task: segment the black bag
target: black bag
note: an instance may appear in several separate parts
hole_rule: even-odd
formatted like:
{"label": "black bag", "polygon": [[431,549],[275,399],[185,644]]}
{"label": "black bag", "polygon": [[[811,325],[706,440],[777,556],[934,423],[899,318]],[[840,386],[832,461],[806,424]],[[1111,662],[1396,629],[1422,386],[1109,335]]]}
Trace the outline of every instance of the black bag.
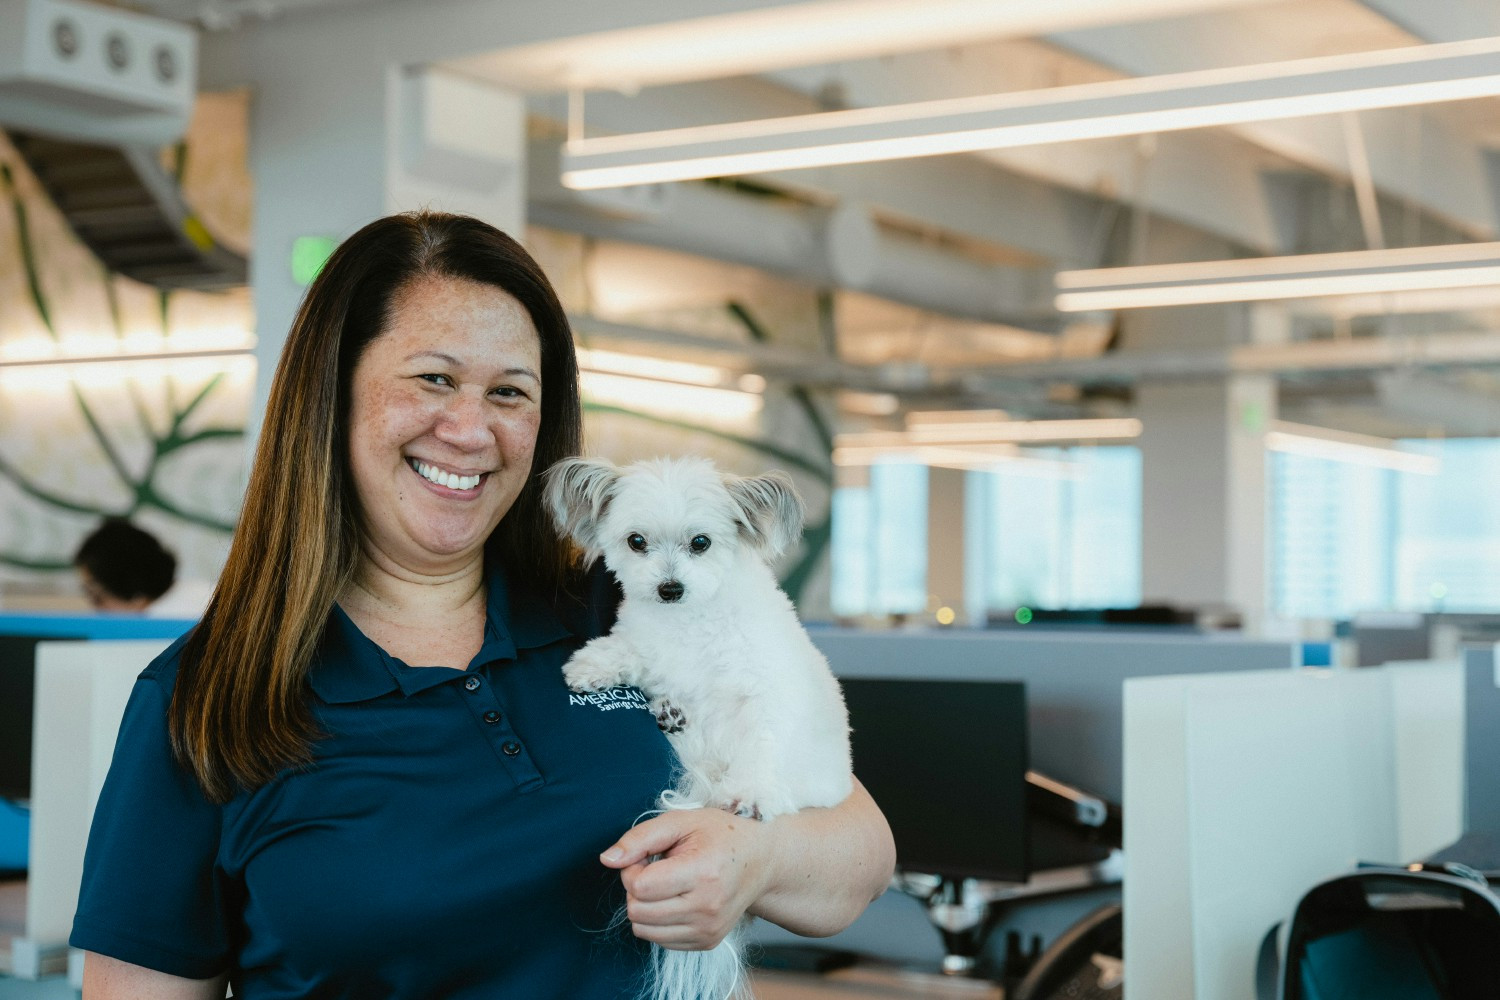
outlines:
{"label": "black bag", "polygon": [[[1258,976],[1261,997],[1272,995],[1282,1000],[1493,1000],[1500,995],[1500,902],[1480,873],[1463,865],[1427,865],[1398,868],[1366,868],[1319,884],[1302,897],[1287,931],[1279,976],[1275,971],[1274,944],[1277,928],[1268,935]],[[1274,994],[1267,989],[1271,981],[1279,987]]]}

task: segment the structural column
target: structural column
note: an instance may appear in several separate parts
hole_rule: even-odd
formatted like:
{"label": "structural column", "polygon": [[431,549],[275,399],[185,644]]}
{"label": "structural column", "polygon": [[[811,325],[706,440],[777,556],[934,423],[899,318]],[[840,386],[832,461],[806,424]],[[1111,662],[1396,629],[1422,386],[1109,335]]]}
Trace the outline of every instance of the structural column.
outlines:
{"label": "structural column", "polygon": [[[1267,601],[1268,512],[1266,455],[1263,441],[1268,422],[1276,417],[1276,382],[1268,375],[1231,373],[1224,376],[1146,383],[1136,389],[1137,414],[1142,421],[1142,598],[1145,603],[1162,602],[1187,607],[1233,609],[1243,617],[1247,630],[1257,631],[1264,621]],[[1133,350],[1198,350],[1285,339],[1285,320],[1275,307],[1222,306],[1163,309],[1132,319],[1128,340]]]}
{"label": "structural column", "polygon": [[257,385],[248,425],[251,440],[258,434],[275,364],[306,286],[295,277],[291,261],[299,240],[338,242],[372,220],[392,212],[424,208],[473,214],[521,238],[525,219],[525,113],[520,95],[434,69],[344,58],[319,63],[290,59],[283,63],[273,58],[257,63],[250,126],[250,165],[255,184],[254,233],[250,273],[257,339]]}
{"label": "structural column", "polygon": [[930,613],[947,607],[955,616],[944,624],[954,623],[967,624],[970,613],[966,606],[965,591],[965,494],[967,473],[963,470],[930,466],[928,470],[927,583]]}

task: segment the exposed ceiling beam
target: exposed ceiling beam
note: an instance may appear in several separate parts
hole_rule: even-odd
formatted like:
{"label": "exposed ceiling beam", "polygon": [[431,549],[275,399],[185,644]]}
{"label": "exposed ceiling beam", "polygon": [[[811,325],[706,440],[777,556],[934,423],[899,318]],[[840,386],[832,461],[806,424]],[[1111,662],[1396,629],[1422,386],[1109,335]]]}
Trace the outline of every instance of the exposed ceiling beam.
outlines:
{"label": "exposed ceiling beam", "polygon": [[574,329],[590,347],[606,346],[631,353],[653,356],[666,348],[674,359],[707,363],[737,374],[756,374],[775,380],[814,388],[837,389],[951,399],[965,395],[957,372],[940,371],[915,362],[897,362],[881,365],[859,365],[807,351],[778,345],[704,337],[680,332],[612,322],[585,315],[569,317]]}
{"label": "exposed ceiling beam", "polygon": [[1500,35],[1500,6],[1484,0],[1437,2],[1430,0],[1358,0],[1362,5],[1379,14],[1409,34],[1428,42],[1441,42]]}
{"label": "exposed ceiling beam", "polygon": [[[631,86],[760,70],[766,67],[957,44],[979,37],[1021,36],[1120,20],[1119,0],[935,0],[916,7],[907,0],[626,0],[604,4],[591,0],[411,0],[405,2],[309,4],[304,0],[263,0],[254,7],[298,16],[238,20],[204,38],[203,79],[211,90],[251,83],[267,66],[307,59],[326,61],[330,52],[404,66],[509,52],[504,64],[510,87],[526,90],[558,90],[577,78],[601,79],[605,86]],[[1151,17],[1196,10],[1244,6],[1265,0],[1132,0],[1131,16]],[[191,0],[138,0],[133,5],[186,17]],[[244,8],[243,0],[207,0],[193,10]]]}
{"label": "exposed ceiling beam", "polygon": [[1136,382],[1225,377],[1236,374],[1347,373],[1389,370],[1435,370],[1500,365],[1500,337],[1488,332],[1377,337],[1330,341],[1304,341],[1282,344],[1246,345],[1214,350],[1118,352],[1089,358],[995,366],[971,373],[970,387],[1041,382],[1076,382],[1088,384],[1128,384]]}
{"label": "exposed ceiling beam", "polygon": [[1441,428],[1449,436],[1491,436],[1500,434],[1500,392],[1492,381],[1474,377],[1480,373],[1451,373],[1446,377],[1436,372],[1390,371],[1377,375],[1375,382],[1377,396],[1384,411],[1407,420]]}
{"label": "exposed ceiling beam", "polygon": [[1128,5],[1112,0],[928,0],[917,7],[908,0],[823,0],[819,2],[785,3],[758,10],[718,14],[705,4],[701,16],[520,46],[470,60],[470,69],[527,90],[588,89],[627,89],[760,73],[789,67],[887,56],[893,53],[950,48],[972,43],[976,39],[1025,37],[1123,20],[1148,19],[1251,5],[1265,0],[1133,0]]}
{"label": "exposed ceiling beam", "polygon": [[557,143],[535,140],[529,152],[528,215],[537,224],[604,239],[662,247],[752,266],[804,283],[859,291],[939,314],[1054,333],[1063,323],[1051,304],[1052,268],[996,264],[948,247],[924,243],[873,219],[864,205],[850,200],[827,207],[697,183],[626,189],[617,195],[572,191],[557,184]]}

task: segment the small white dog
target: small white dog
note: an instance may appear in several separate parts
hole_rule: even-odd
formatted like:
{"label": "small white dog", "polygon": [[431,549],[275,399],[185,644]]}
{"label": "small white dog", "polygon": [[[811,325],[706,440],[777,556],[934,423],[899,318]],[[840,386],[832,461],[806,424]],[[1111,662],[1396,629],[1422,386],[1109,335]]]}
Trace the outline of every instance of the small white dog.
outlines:
{"label": "small white dog", "polygon": [[[563,668],[569,688],[584,692],[631,684],[650,697],[683,769],[677,786],[662,793],[662,808],[722,808],[766,820],[807,807],[836,805],[850,794],[852,783],[847,714],[838,683],[799,623],[794,609],[767,564],[800,537],[804,510],[788,476],[777,471],[748,479],[721,474],[705,459],[651,460],[620,469],[605,461],[570,458],[547,471],[545,502],[560,530],[612,570],[625,592],[615,627],[579,650]],[[736,930],[717,948],[704,952],[655,950],[656,977],[647,994],[657,1000],[723,1000],[747,996]]]}

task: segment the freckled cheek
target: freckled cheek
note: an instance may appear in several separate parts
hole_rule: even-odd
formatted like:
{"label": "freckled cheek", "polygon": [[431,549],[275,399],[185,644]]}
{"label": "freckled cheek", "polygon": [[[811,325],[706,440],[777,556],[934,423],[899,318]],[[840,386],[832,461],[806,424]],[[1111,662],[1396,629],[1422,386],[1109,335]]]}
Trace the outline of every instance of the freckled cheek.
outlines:
{"label": "freckled cheek", "polygon": [[540,425],[540,415],[537,411],[517,415],[517,419],[507,424],[503,431],[504,437],[504,450],[509,461],[515,464],[530,463],[534,452]]}
{"label": "freckled cheek", "polygon": [[436,421],[437,411],[435,406],[397,391],[388,391],[367,397],[363,406],[356,406],[351,414],[352,433],[363,437],[368,447],[399,450],[426,432]]}

